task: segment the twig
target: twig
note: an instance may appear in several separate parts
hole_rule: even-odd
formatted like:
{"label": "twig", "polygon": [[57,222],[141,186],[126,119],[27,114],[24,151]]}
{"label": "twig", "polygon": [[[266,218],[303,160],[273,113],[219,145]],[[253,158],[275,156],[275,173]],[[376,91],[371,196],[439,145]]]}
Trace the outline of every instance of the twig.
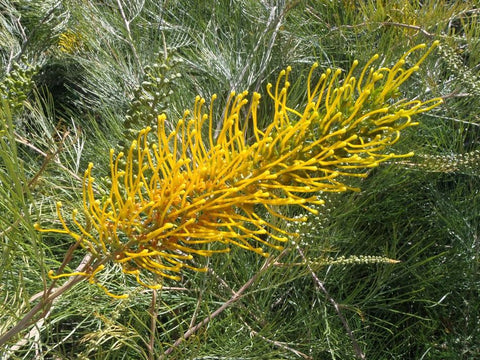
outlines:
{"label": "twig", "polygon": [[30,339],[38,339],[40,334],[40,330],[53,308],[53,306],[51,306],[45,315],[38,320],[30,331],[20,340],[14,345],[4,354],[7,358],[13,354],[17,351],[22,347],[28,343]]}
{"label": "twig", "polygon": [[127,33],[128,39],[128,43],[130,46],[132,50],[132,52],[138,65],[140,69],[141,67],[141,63],[134,44],[133,41],[132,34],[131,36],[130,22],[126,17],[123,7],[121,3],[121,0],[117,0],[117,2],[122,18],[124,22]]}
{"label": "twig", "polygon": [[[11,69],[12,63],[14,61],[18,61],[21,57],[25,51],[27,46],[30,42],[39,26],[40,26],[47,22],[47,21],[53,14],[57,7],[61,5],[63,1],[59,1],[52,7],[38,24],[37,26],[33,28],[29,35],[30,35],[22,44],[19,52],[12,58],[10,58],[8,63],[6,67],[6,73],[9,73]],[[20,23],[20,19],[17,19],[17,20],[19,24],[19,28],[22,32],[24,36],[26,36],[24,33],[23,28]]]}
{"label": "twig", "polygon": [[192,327],[187,331],[179,338],[175,342],[172,346],[165,351],[162,358],[163,358],[173,352],[182,342],[186,340],[201,328],[206,325],[212,320],[220,314],[231,305],[241,298],[243,294],[258,278],[263,272],[271,266],[274,262],[276,258],[270,256],[265,262],[259,270],[236,292],[232,296],[232,297],[223,304],[206,318],[200,322],[196,325]]}
{"label": "twig", "polygon": [[[14,133],[15,137],[15,140],[19,143],[24,145],[30,148],[42,156],[46,158],[48,157],[53,158],[55,163],[62,169],[68,172],[71,176],[77,180],[82,181],[82,178],[80,177],[62,164],[57,158],[56,160],[56,154],[61,150],[58,150],[54,153],[48,152],[50,153],[46,153],[41,150],[35,146],[26,139],[16,133]],[[34,178],[39,177],[36,174]],[[43,165],[42,163],[42,167],[43,169]],[[32,180],[29,182],[32,182],[33,178]],[[44,162],[46,161],[45,159]]]}
{"label": "twig", "polygon": [[435,35],[426,31],[426,30],[419,26],[408,24],[401,23],[395,22],[381,22],[380,25],[385,26],[393,26],[402,27],[410,29],[416,30],[422,33],[426,36],[430,38],[434,37]]}
{"label": "twig", "polygon": [[150,328],[150,340],[148,345],[149,359],[150,360],[154,360],[155,358],[154,348],[155,340],[156,328],[157,312],[156,308],[157,300],[157,290],[153,288],[152,292],[152,296],[151,305],[149,311],[151,319]]}
{"label": "twig", "polygon": [[[55,299],[74,286],[86,278],[85,276],[73,276],[61,286],[57,288],[51,288],[45,289],[42,293],[41,299],[18,323],[5,333],[0,336],[0,348],[4,345],[14,336],[36,322],[37,324],[45,319],[48,313],[49,308],[53,305]],[[83,272],[92,262],[92,254],[87,254],[74,272]],[[42,311],[43,315],[38,320],[34,320],[35,316]],[[31,298],[37,298],[36,296]]]}
{"label": "twig", "polygon": [[[243,310],[247,311],[249,315],[253,317],[256,322],[261,326],[265,326],[265,322],[254,313],[250,312],[250,311],[246,305],[242,303],[238,303],[237,306],[241,307]],[[209,273],[211,273],[220,283],[220,284],[232,294],[235,294],[235,292],[226,282],[226,281],[219,276],[211,269],[209,269]],[[224,302],[225,298],[218,294],[214,294]]]}
{"label": "twig", "polygon": [[202,291],[200,291],[198,296],[196,306],[191,319],[190,321],[189,328],[193,327],[197,319],[201,303],[202,299]]}
{"label": "twig", "polygon": [[348,335],[352,342],[355,354],[358,359],[365,359],[365,356],[358,343],[347,321],[341,311],[339,305],[331,296],[324,285],[324,283],[320,280],[311,267],[310,263],[299,246],[297,246],[297,250],[305,262],[307,268],[311,274],[317,287],[323,292],[327,300],[332,304]]}
{"label": "twig", "polygon": [[[407,24],[403,23],[393,22],[385,21],[387,22],[379,22],[380,27],[387,26],[394,26],[406,28],[416,30],[420,32],[426,36],[427,37],[431,38],[437,35],[431,33],[427,31],[421,27],[416,25]],[[332,27],[330,29],[331,31],[338,30],[342,28],[352,29],[357,27],[361,27],[366,26],[374,24],[370,22],[364,22],[359,24],[351,25],[344,25]]]}
{"label": "twig", "polygon": [[441,97],[443,100],[447,100],[451,98],[467,97],[471,97],[475,95],[468,93],[462,93],[457,90],[455,90],[449,94],[441,96]]}
{"label": "twig", "polygon": [[54,152],[49,152],[46,157],[45,157],[40,169],[37,172],[33,178],[28,182],[28,186],[30,190],[34,188],[39,178],[46,168],[51,159],[57,156],[63,149],[64,144],[65,140],[69,133],[67,130],[63,135],[58,147],[57,148]]}
{"label": "twig", "polygon": [[278,347],[291,352],[300,357],[305,358],[303,359],[313,360],[313,358],[297,350],[290,347],[283,342],[281,342],[274,340],[269,339],[261,335],[251,327],[250,327],[246,321],[242,319],[244,324],[250,331],[252,335],[260,337],[263,340]]}
{"label": "twig", "polygon": [[[261,335],[256,331],[241,317],[244,324],[250,330],[251,334],[259,337],[265,341],[283,349],[292,352],[296,355],[304,358],[305,359],[312,359],[311,357],[301,352],[286,345],[285,343],[274,340],[269,339]],[[209,268],[209,272],[219,281],[221,285],[227,289],[234,295],[235,291],[227,284],[225,280],[220,277],[214,270]],[[262,319],[258,318],[254,313],[250,313],[248,307],[242,303],[237,304],[244,310],[248,312],[254,319],[258,323],[262,326],[264,326]],[[278,264],[278,260],[286,254],[286,251],[283,251],[276,259],[272,264],[273,265]]]}

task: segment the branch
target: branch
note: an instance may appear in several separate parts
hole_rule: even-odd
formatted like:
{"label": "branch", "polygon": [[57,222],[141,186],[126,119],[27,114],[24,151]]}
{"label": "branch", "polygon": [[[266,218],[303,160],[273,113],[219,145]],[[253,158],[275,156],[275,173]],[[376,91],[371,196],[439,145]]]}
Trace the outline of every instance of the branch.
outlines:
{"label": "branch", "polygon": [[260,337],[263,340],[275,346],[291,352],[298,356],[308,360],[313,360],[313,358],[297,350],[290,347],[283,342],[278,341],[269,339],[263,336],[256,331],[243,319],[242,319],[244,324],[250,331],[252,335]]}
{"label": "branch", "polygon": [[[74,178],[79,181],[83,181],[83,179],[62,164],[55,156],[63,149],[58,149],[55,151],[46,153],[31,143],[25,138],[18,134],[14,132],[15,137],[15,141],[26,146],[30,148],[45,158],[42,164],[41,169],[29,182],[30,187],[30,183],[34,183],[37,179],[46,166],[51,159],[63,170],[67,172]],[[64,140],[62,138],[62,143]]]}
{"label": "branch", "polygon": [[435,35],[426,31],[426,30],[419,26],[401,23],[395,22],[381,22],[380,25],[385,26],[393,26],[402,27],[410,29],[416,30],[422,33],[426,36],[430,38],[434,37]]}
{"label": "branch", "polygon": [[341,312],[339,304],[333,299],[325,287],[324,284],[318,277],[313,270],[310,265],[310,261],[308,260],[299,246],[297,246],[297,250],[305,262],[307,268],[311,274],[317,287],[324,293],[327,300],[332,304],[348,335],[352,342],[353,347],[357,358],[362,360],[366,358],[365,357],[347,321]]}
{"label": "branch", "polygon": [[132,52],[138,65],[140,69],[142,68],[140,60],[135,47],[131,33],[130,26],[130,21],[127,20],[123,7],[121,3],[121,0],[117,0],[117,2],[122,18],[124,22],[127,33],[128,39],[128,43],[130,46],[132,50]]}
{"label": "branch", "polygon": [[[19,52],[12,58],[10,58],[6,68],[6,72],[9,73],[11,69],[12,63],[14,61],[18,61],[21,57],[25,51],[32,38],[39,26],[40,26],[47,22],[48,20],[53,14],[57,7],[61,5],[62,3],[63,2],[59,1],[52,7],[38,24],[36,27],[34,27],[29,35],[26,39],[22,44]],[[26,36],[24,33],[23,28],[20,22],[20,18],[16,20],[19,22],[20,30],[21,30],[24,36]]]}
{"label": "branch", "polygon": [[157,300],[157,290],[153,288],[152,292],[152,296],[151,305],[149,310],[150,318],[151,316],[150,323],[150,337],[149,342],[147,345],[149,356],[149,360],[155,360],[154,347],[155,342],[156,326],[157,310],[156,306]]}
{"label": "branch", "polygon": [[271,257],[267,259],[258,272],[253,276],[236,292],[232,296],[232,297],[223,304],[206,318],[200,322],[196,325],[192,327],[187,331],[179,338],[175,342],[172,346],[165,351],[162,358],[163,358],[173,352],[182,342],[186,340],[202,327],[206,325],[212,320],[219,315],[226,309],[231,305],[241,298],[244,292],[257,280],[260,275],[274,263],[276,258]]}
{"label": "branch", "polygon": [[[431,38],[435,37],[436,35],[431,33],[427,31],[421,27],[420,26],[402,23],[387,21],[383,22],[379,22],[380,27],[387,26],[393,26],[406,28],[419,31],[420,32],[426,36],[426,37]],[[347,25],[335,26],[330,28],[331,31],[338,30],[343,28],[352,29],[358,27],[369,26],[373,24],[370,22],[364,22],[359,24],[351,25]]]}
{"label": "branch", "polygon": [[[45,319],[48,314],[48,310],[53,304],[55,299],[78,283],[86,278],[83,276],[76,276],[72,277],[60,287],[51,289],[52,288],[45,289],[42,293],[41,300],[14,326],[0,337],[0,348],[4,345],[13,337],[34,323],[40,324]],[[92,254],[87,254],[83,259],[75,271],[80,272],[84,271],[90,264],[92,260]],[[45,313],[38,320],[34,320],[35,316],[41,312]],[[36,295],[31,298],[37,299],[37,295]],[[27,334],[26,339],[30,338],[29,334]],[[17,345],[25,340],[23,338]]]}

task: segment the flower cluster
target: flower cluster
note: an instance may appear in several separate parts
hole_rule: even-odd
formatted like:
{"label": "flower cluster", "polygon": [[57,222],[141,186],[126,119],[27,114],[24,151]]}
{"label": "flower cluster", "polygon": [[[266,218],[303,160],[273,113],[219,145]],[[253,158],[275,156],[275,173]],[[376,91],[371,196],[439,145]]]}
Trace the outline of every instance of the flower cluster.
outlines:
{"label": "flower cluster", "polygon": [[[174,130],[167,132],[165,115],[158,116],[158,125],[155,130],[148,127],[141,131],[126,153],[110,151],[110,192],[100,200],[94,193],[93,163],[89,165],[84,177],[83,202],[86,224],[82,225],[77,219],[75,210],[72,219],[75,229],[66,224],[57,206],[62,229],[37,229],[44,231],[68,234],[103,264],[107,259],[121,265],[123,272],[134,275],[140,284],[154,288],[160,286],[154,277],[178,280],[182,267],[199,271],[206,270],[194,266],[191,260],[196,256],[207,256],[228,251],[233,245],[267,256],[267,248],[278,250],[293,234],[279,226],[276,220],[305,221],[305,216],[287,217],[280,209],[295,205],[317,215],[316,206],[324,203],[318,196],[320,191],[341,192],[351,188],[343,182],[348,176],[361,177],[366,175],[366,170],[388,160],[412,155],[385,153],[387,149],[398,141],[402,130],[413,125],[412,116],[429,110],[441,103],[441,99],[407,101],[399,99],[399,86],[411,76],[438,43],[434,43],[412,67],[405,68],[406,56],[426,46],[421,44],[410,50],[391,68],[371,66],[379,56],[374,56],[356,78],[353,74],[358,62],[354,63],[347,75],[341,80],[342,71],[329,69],[315,80],[314,72],[318,65],[314,64],[308,76],[306,106],[302,109],[288,104],[290,67],[281,72],[275,85],[268,84],[267,91],[274,104],[271,124],[260,130],[257,110],[261,100],[260,94],[232,93],[227,103],[220,131],[214,133],[214,95],[207,112],[204,99],[197,97],[192,111],[186,111]],[[83,274],[92,280],[98,268],[94,266],[92,272]]]}
{"label": "flower cluster", "polygon": [[465,174],[478,175],[478,169],[480,166],[480,150],[475,150],[470,152],[464,153],[440,155],[418,155],[418,162],[402,162],[403,165],[413,169],[421,169],[428,172],[456,173]]}
{"label": "flower cluster", "polygon": [[59,35],[58,42],[58,47],[62,53],[72,54],[80,50],[83,46],[83,38],[81,34],[69,30],[64,32]]}

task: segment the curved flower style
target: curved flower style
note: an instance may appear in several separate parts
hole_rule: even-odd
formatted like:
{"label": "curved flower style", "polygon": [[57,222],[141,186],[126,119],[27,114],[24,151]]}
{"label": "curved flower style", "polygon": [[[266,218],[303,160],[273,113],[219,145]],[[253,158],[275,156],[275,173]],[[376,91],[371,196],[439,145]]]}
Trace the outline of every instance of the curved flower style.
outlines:
{"label": "curved flower style", "polygon": [[[254,93],[249,103],[246,92],[229,96],[221,129],[214,135],[213,112],[215,96],[211,100],[209,113],[204,110],[205,100],[197,96],[193,112],[187,111],[171,133],[165,130],[166,115],[159,115],[156,131],[149,127],[141,131],[126,154],[110,152],[111,189],[101,201],[95,197],[91,163],[85,173],[83,191],[83,204],[87,225],[81,225],[73,212],[74,231],[66,224],[57,205],[58,213],[63,229],[37,229],[68,234],[95,256],[102,265],[107,259],[121,265],[124,273],[135,275],[140,284],[153,288],[159,287],[155,280],[146,282],[143,278],[147,274],[178,280],[180,271],[185,267],[198,271],[206,270],[192,266],[193,255],[206,256],[229,251],[232,244],[268,257],[267,248],[279,249],[293,235],[275,224],[276,218],[292,221],[305,221],[306,217],[290,218],[280,213],[282,206],[296,205],[312,213],[318,212],[310,206],[324,203],[318,196],[319,192],[341,192],[352,188],[343,183],[347,176],[366,177],[366,170],[388,160],[413,155],[385,153],[386,149],[398,141],[402,130],[413,125],[412,116],[429,110],[441,103],[439,98],[423,101],[398,100],[399,88],[416,70],[436,45],[436,41],[412,67],[404,68],[407,55],[426,46],[421,44],[410,50],[391,68],[372,68],[377,55],[368,62],[356,79],[353,74],[358,61],[340,83],[341,70],[327,71],[313,82],[314,71],[318,65],[314,64],[308,76],[306,105],[303,109],[287,106],[290,67],[281,72],[275,86],[267,85],[267,91],[274,104],[273,121],[264,129],[259,129],[257,111],[261,98],[260,94]],[[85,275],[93,282],[98,266],[90,272],[50,276]],[[246,127],[251,118],[251,129]]]}

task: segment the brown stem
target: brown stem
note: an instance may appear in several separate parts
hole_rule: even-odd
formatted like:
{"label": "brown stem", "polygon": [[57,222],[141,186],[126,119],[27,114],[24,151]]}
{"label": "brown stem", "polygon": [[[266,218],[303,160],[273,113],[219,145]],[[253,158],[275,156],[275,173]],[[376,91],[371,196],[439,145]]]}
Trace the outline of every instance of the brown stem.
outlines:
{"label": "brown stem", "polygon": [[212,320],[220,314],[231,305],[241,298],[244,292],[257,280],[260,275],[274,263],[277,258],[269,257],[265,262],[259,270],[237,291],[232,295],[232,297],[223,304],[206,318],[200,322],[196,325],[192,327],[187,331],[179,338],[175,342],[172,346],[165,351],[162,358],[163,358],[173,352],[182,342],[186,340],[202,327],[206,325]]}
{"label": "brown stem", "polygon": [[153,289],[152,292],[152,296],[151,305],[149,311],[151,319],[150,328],[150,337],[148,346],[149,356],[149,360],[154,360],[155,358],[154,348],[156,329],[157,309],[156,311],[157,297],[157,290]]}
{"label": "brown stem", "polygon": [[358,343],[346,319],[342,313],[339,305],[331,296],[324,285],[324,284],[318,277],[313,270],[310,265],[310,261],[308,260],[299,246],[297,246],[297,250],[305,262],[307,268],[311,274],[317,287],[323,292],[327,300],[332,304],[348,335],[352,342],[355,354],[358,359],[365,359],[365,356]]}
{"label": "brown stem", "polygon": [[60,161],[56,159],[56,155],[60,152],[61,149],[54,152],[54,153],[50,152],[46,153],[40,149],[35,146],[26,139],[14,132],[15,138],[17,142],[26,146],[30,148],[45,158],[46,158],[42,164],[41,168],[34,177],[33,179],[29,181],[29,186],[35,183],[37,178],[48,164],[46,161],[53,161],[63,170],[67,172],[74,178],[77,180],[82,181],[82,178],[63,165]]}
{"label": "brown stem", "polygon": [[249,329],[251,334],[260,338],[266,342],[267,342],[275,346],[291,352],[298,356],[308,360],[313,360],[313,358],[297,350],[290,347],[283,342],[278,341],[269,339],[263,336],[256,331],[243,319],[242,319],[245,326]]}
{"label": "brown stem", "polygon": [[[61,286],[53,289],[51,288],[45,289],[38,303],[14,326],[9,330],[0,336],[0,348],[4,345],[13,337],[36,322],[44,318],[55,299],[86,278],[83,276],[73,276]],[[85,270],[89,266],[92,261],[92,256],[89,254],[84,257],[81,263],[77,268],[76,271],[80,272]],[[42,313],[39,319],[35,319],[38,313]]]}

